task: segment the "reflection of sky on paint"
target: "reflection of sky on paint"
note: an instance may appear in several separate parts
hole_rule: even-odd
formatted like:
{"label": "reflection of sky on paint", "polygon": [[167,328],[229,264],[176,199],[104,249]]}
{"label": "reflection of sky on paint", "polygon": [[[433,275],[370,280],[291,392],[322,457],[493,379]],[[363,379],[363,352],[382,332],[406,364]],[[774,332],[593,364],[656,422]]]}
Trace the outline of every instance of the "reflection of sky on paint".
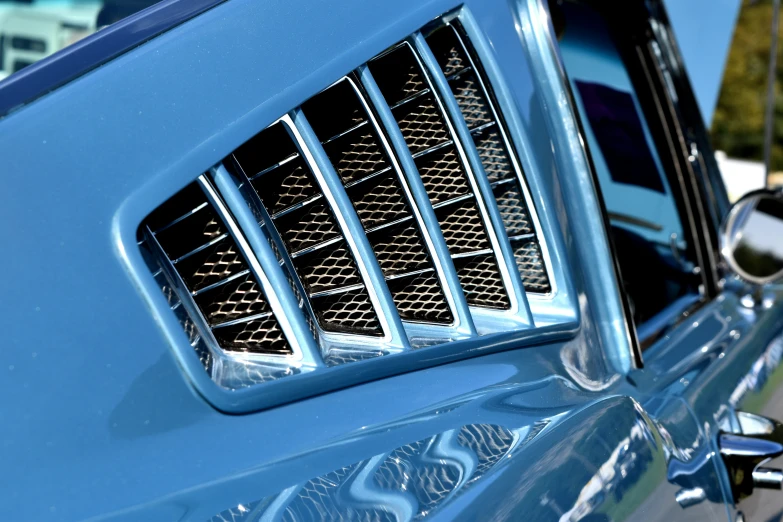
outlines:
{"label": "reflection of sky on paint", "polygon": [[[613,43],[608,35],[608,31],[602,19],[587,8],[566,3],[563,7],[567,21],[564,35],[559,46],[571,82],[578,80],[603,84],[614,89],[630,93],[637,108],[637,113],[642,121],[646,140],[659,172],[663,171],[629,77]],[[633,216],[662,226],[663,230],[658,232],[643,228],[630,226],[634,231],[653,241],[666,244],[671,234],[676,233],[681,239],[683,234],[675,206],[671,196],[654,192],[648,189],[613,181],[594,134],[590,128],[578,90],[574,84],[572,88],[581,115],[586,137],[597,173],[608,212]],[[661,175],[667,194],[671,193],[666,177]]]}
{"label": "reflection of sky on paint", "polygon": [[760,252],[770,252],[776,255],[778,258],[783,259],[783,221],[768,214],[755,210],[750,216],[745,224],[741,241]]}

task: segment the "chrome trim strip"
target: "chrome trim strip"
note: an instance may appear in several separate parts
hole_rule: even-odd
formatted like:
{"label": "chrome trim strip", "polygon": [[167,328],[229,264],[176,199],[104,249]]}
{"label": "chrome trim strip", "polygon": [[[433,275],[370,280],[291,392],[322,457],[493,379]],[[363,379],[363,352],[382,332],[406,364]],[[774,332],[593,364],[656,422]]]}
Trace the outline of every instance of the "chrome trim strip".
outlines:
{"label": "chrome trim strip", "polygon": [[[199,183],[218,214],[223,220],[261,288],[271,309],[293,352],[291,356],[243,354],[241,358],[273,362],[285,361],[300,366],[316,367],[324,365],[315,355],[311,341],[297,334],[304,322],[300,315],[287,313],[286,301],[294,295],[285,291],[288,287],[276,261],[270,262],[274,256],[268,243],[263,237],[258,226],[247,228],[248,218],[255,224],[243,199],[236,188],[230,181],[230,177],[224,166],[221,164],[209,170],[226,203],[221,198],[206,176],[199,177]],[[234,216],[242,219],[242,224],[248,236],[245,236]]]}
{"label": "chrome trim strip", "polygon": [[273,219],[286,215],[293,211],[297,210],[315,202],[316,202],[322,198],[322,194],[317,194],[302,201],[292,205],[286,208],[271,215]]}
{"label": "chrome trim strip", "polygon": [[[529,294],[528,301],[537,326],[578,322],[580,315],[578,297],[569,273],[565,242],[560,222],[557,217],[559,211],[551,201],[552,197],[546,190],[547,182],[542,176],[552,177],[549,172],[542,172],[539,161],[534,157],[525,125],[513,100],[514,95],[506,83],[503,73],[496,62],[494,49],[487,40],[480,25],[465,7],[457,12],[460,23],[481,63],[484,75],[496,96],[496,108],[502,116],[503,127],[511,144],[512,158],[519,165],[525,181],[522,186],[526,198],[533,203],[531,210],[537,213],[530,218],[537,220],[538,238],[546,268],[549,272],[550,284],[554,290],[551,295]],[[559,161],[559,156],[565,150],[552,150],[553,163],[559,169],[563,168]],[[540,88],[539,92],[549,95],[552,83]],[[519,22],[516,28],[521,38],[523,32],[522,27],[531,27]],[[563,99],[554,98],[546,103],[563,104]],[[536,47],[533,43],[527,41],[531,47]],[[561,110],[553,105],[552,110]],[[520,9],[514,8],[515,14]]]}
{"label": "chrome trim strip", "polygon": [[[223,353],[216,340],[207,321],[191,296],[185,283],[148,226],[144,230],[146,241],[153,256],[160,265],[166,279],[172,287],[179,300],[180,304],[184,307],[187,314],[197,329],[199,338],[203,341],[213,358],[220,358]],[[180,325],[180,330],[187,339],[187,334]],[[186,344],[192,347],[191,343],[188,338]]]}
{"label": "chrome trim strip", "polygon": [[476,307],[470,308],[480,333],[489,333],[510,328],[524,329],[534,327],[526,295],[502,221],[490,186],[471,136],[452,91],[438,63],[420,32],[412,34],[409,40],[426,78],[436,94],[435,98],[449,131],[455,138],[455,145],[466,172],[487,232],[511,305],[509,310],[493,310]]}
{"label": "chrome trim strip", "polygon": [[[365,235],[361,223],[345,190],[339,177],[301,109],[296,109],[282,119],[288,122],[300,149],[332,210],[344,236],[347,246],[352,253],[376,313],[383,332],[383,338],[364,338],[374,340],[361,343],[363,348],[377,348],[380,343],[384,348],[399,351],[410,350],[409,343],[389,290],[370,244]],[[356,335],[325,333],[325,336],[360,338]]]}
{"label": "chrome trim strip", "polygon": [[455,142],[451,139],[445,141],[427,149],[412,154],[412,157],[415,159],[446,147],[451,145]]}
{"label": "chrome trim strip", "polygon": [[[291,292],[291,299],[284,305],[292,309],[297,308],[307,317],[318,333],[318,338],[314,341],[322,361],[328,349],[321,336],[322,331],[318,325],[305,288],[294,267],[292,258],[286,249],[281,237],[255,189],[251,186],[245,173],[236,159],[231,155],[232,173],[222,166],[231,182],[250,211],[249,222],[244,222],[249,218],[240,216],[242,226],[252,238],[256,229],[261,230],[264,238],[268,239],[270,251],[273,245],[280,255],[279,260],[276,253],[272,250],[272,261],[281,269],[283,280],[279,283],[290,289],[289,278],[295,287]],[[308,339],[312,339],[313,335],[303,315],[304,326],[302,330],[296,330]],[[226,181],[222,181],[218,185],[216,176],[216,182],[221,191]],[[286,296],[289,292],[283,292],[281,296]]]}
{"label": "chrome trim strip", "polygon": [[248,177],[250,181],[252,181],[261,176],[300,157],[299,153],[294,153],[281,161],[268,167],[257,173],[253,175]]}
{"label": "chrome trim strip", "polygon": [[[368,122],[365,120],[353,126],[348,129],[333,136],[322,142],[323,145],[326,145],[338,139],[351,133],[352,132],[365,126]],[[339,83],[338,81],[334,83]]]}
{"label": "chrome trim strip", "polygon": [[208,205],[208,203],[204,202],[196,207],[190,211],[175,219],[161,227],[153,231],[153,234],[156,234],[165,230],[178,223],[188,217],[194,214]]}
{"label": "chrome trim strip", "polygon": [[264,318],[272,316],[274,312],[265,312],[256,314],[223,322],[212,326],[213,331],[214,330],[234,325],[239,324],[250,322],[255,320]]}
{"label": "chrome trim strip", "polygon": [[427,86],[425,88],[399,101],[394,105],[390,107],[393,110],[397,109],[397,108],[402,106],[425,95],[430,93],[431,91]]}
{"label": "chrome trim strip", "polygon": [[246,275],[250,273],[250,270],[246,269],[235,274],[225,278],[217,282],[201,288],[197,291],[191,292],[191,295],[195,297],[211,290],[217,288]]}
{"label": "chrome trim strip", "polygon": [[312,299],[313,298],[323,297],[332,295],[336,295],[365,288],[365,286],[362,282],[357,284],[349,285],[333,289],[316,292],[312,292],[309,297]]}
{"label": "chrome trim strip", "polygon": [[[373,77],[368,67],[364,64],[357,72],[367,97],[359,96],[373,118],[373,114],[367,105],[371,103],[377,115],[376,125],[386,131],[379,134],[389,156],[394,163],[402,186],[405,192],[429,252],[443,292],[454,316],[454,320],[449,337],[453,339],[471,337],[478,335],[452,260],[427,193],[409,149],[393,115]],[[427,340],[438,333],[431,329],[444,327],[429,326],[426,330],[417,325],[410,325],[409,330],[411,337],[420,333]]]}
{"label": "chrome trim strip", "polygon": [[228,237],[228,233],[223,233],[217,237],[199,246],[175,259],[170,262],[175,265],[180,262],[204,250],[209,247],[214,245],[219,242]]}
{"label": "chrome trim strip", "polygon": [[[557,293],[558,286],[557,280],[553,275],[552,265],[546,237],[542,232],[535,204],[531,197],[526,178],[521,167],[513,146],[510,141],[501,116],[491,96],[482,76],[476,67],[470,52],[459,31],[450,24],[446,24],[454,33],[461,45],[472,69],[476,72],[475,76],[489,107],[494,121],[471,130],[471,134],[487,128],[494,124],[500,134],[512,165],[518,182],[522,190],[529,217],[530,217],[541,252],[542,257],[547,273],[551,290],[546,294],[532,292],[527,293],[528,299],[534,296],[538,298],[546,298]],[[498,181],[497,185],[503,183]]]}

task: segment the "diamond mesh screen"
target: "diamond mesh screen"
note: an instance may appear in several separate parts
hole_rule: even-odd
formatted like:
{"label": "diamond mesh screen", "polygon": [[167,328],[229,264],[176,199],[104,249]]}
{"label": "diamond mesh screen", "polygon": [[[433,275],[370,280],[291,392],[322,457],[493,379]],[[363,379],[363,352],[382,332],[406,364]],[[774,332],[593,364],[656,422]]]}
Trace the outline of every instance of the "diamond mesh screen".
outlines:
{"label": "diamond mesh screen", "polygon": [[[501,134],[502,122],[496,119],[491,108],[492,96],[485,88],[488,84],[480,67],[475,67],[470,63],[480,65],[471,49],[462,43],[468,40],[459,36],[459,23],[454,21],[454,25],[443,25],[431,32],[426,39],[442,70],[448,78],[448,82],[457,101],[462,115],[472,135],[478,153],[487,176],[490,181],[503,224],[512,243],[519,242],[515,236],[535,234],[524,197],[520,179],[516,174],[509,156],[511,152]],[[548,292],[550,288],[548,276],[539,255],[539,264],[535,265],[530,262],[521,263],[519,254],[515,253],[516,263],[527,292]]]}
{"label": "diamond mesh screen", "polygon": [[[270,355],[285,355],[293,352],[270,309],[260,284],[248,270],[247,263],[232,237],[228,235],[222,219],[208,202],[202,190],[194,183],[160,206],[141,226],[149,228],[158,244],[190,292],[220,347],[224,350],[234,352],[245,352]],[[206,368],[211,365],[211,357],[205,357],[197,336],[194,322],[189,319],[184,323],[191,342],[197,349]],[[180,301],[168,283],[162,286],[169,302]]]}
{"label": "diamond mesh screen", "polygon": [[[391,162],[370,115],[362,105],[358,88],[345,89],[346,84],[350,87],[350,79],[345,79],[305,103],[303,110],[343,181],[350,199],[372,246],[381,270],[386,278],[399,314],[403,320],[436,323],[451,323],[452,317],[438,279],[432,274],[426,283],[419,281],[421,293],[415,293],[411,277],[389,280],[393,276],[423,269],[432,271],[433,265],[417,223],[412,217],[411,203],[404,191],[400,174],[391,168]],[[363,125],[333,139],[319,130],[329,128],[331,132],[344,132],[328,123],[336,118],[335,113],[358,106],[355,113]],[[411,89],[421,89],[423,85],[415,69],[407,66],[406,80],[402,81],[396,76],[390,78],[399,97],[404,98],[416,92]],[[408,113],[411,118],[423,118],[426,110],[437,116],[432,103],[422,103],[417,110]],[[425,133],[411,130],[412,139],[422,140]],[[360,159],[355,150],[373,151]],[[403,107],[413,107],[416,99]],[[445,129],[441,134],[442,139],[446,139]]]}
{"label": "diamond mesh screen", "polygon": [[[393,107],[392,111],[410,151],[415,157],[416,165],[432,205],[442,205],[435,210],[439,224],[451,255],[476,253],[490,247],[485,225],[469,183],[465,168],[454,146],[445,120],[430,89],[424,81],[420,82],[420,92],[418,96],[401,97],[398,88],[399,80],[394,79],[388,68],[400,67],[404,63],[404,70],[420,80],[425,77],[411,48],[404,43],[382,57],[370,61],[369,67],[387,103]],[[469,107],[476,121],[484,121],[489,113],[489,109],[480,97],[475,83],[468,83],[462,78],[459,103],[461,107]],[[480,277],[489,277],[503,289],[502,279],[495,263],[491,263],[476,270],[478,265],[467,263],[462,268],[463,277],[459,280],[475,285]],[[442,53],[439,59],[449,72],[462,70],[467,62],[459,54],[456,48]],[[496,308],[508,305],[508,296],[490,305],[483,299],[468,299],[469,303],[475,306]],[[463,290],[468,293],[463,283]]]}
{"label": "diamond mesh screen", "polygon": [[[297,146],[282,122],[278,122],[260,133],[234,155],[240,168],[247,173],[244,163],[271,165],[253,180],[252,185],[266,209],[271,214],[275,227],[283,241],[299,278],[305,288],[318,324],[324,331],[376,335],[382,334],[375,310],[364,287],[345,292],[345,289],[363,284],[355,259],[347,247],[344,236],[309,167],[303,162],[298,177],[309,181],[307,196],[299,199],[315,199],[299,206],[289,206],[287,211],[274,215],[274,209],[284,210],[276,203],[282,199],[279,194],[269,193],[283,189],[289,192],[286,186],[275,182],[280,176],[287,177],[290,162],[281,162],[277,156],[290,153],[291,148],[299,158]],[[349,151],[340,151],[337,146],[348,141],[349,136],[360,138],[368,131],[367,125],[356,127],[366,121],[360,105],[340,103],[344,91],[342,85],[335,91],[324,91],[325,99],[331,107],[337,103],[340,109],[333,119],[323,119],[309,102],[303,107],[309,107],[307,115],[314,130],[327,136],[334,161],[344,166],[342,174],[345,179],[362,178],[368,169],[383,165],[385,161],[378,148],[368,142]],[[279,145],[279,150],[267,147],[266,138]],[[335,292],[334,296],[319,296],[321,292]],[[271,156],[271,159],[259,160],[255,156]],[[350,304],[357,305],[353,313],[349,313]],[[283,131],[289,143],[282,144]]]}

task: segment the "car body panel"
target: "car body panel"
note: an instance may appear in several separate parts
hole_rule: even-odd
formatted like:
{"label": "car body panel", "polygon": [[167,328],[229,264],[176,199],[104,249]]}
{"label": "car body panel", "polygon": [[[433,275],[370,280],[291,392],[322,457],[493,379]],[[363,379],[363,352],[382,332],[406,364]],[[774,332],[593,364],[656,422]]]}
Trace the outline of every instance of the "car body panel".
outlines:
{"label": "car body panel", "polygon": [[[335,80],[432,19],[459,6],[454,1],[346,2],[329,6],[298,0],[264,2],[229,0],[147,42],[0,120],[0,144],[6,175],[0,201],[4,243],[10,254],[0,257],[6,303],[2,324],[5,335],[1,459],[5,478],[0,518],[11,520],[205,520],[233,509],[282,510],[309,481],[349,467],[347,485],[339,489],[340,507],[411,516],[423,504],[417,496],[386,494],[373,485],[371,472],[396,450],[424,440],[435,449],[410,464],[413,471],[433,460],[447,460],[461,482],[426,513],[442,519],[515,518],[533,513],[546,520],[591,515],[630,520],[657,515],[670,520],[727,519],[728,486],[713,443],[724,412],[735,406],[762,410],[774,395],[778,378],[748,380],[761,359],[772,376],[779,359],[766,354],[783,328],[780,304],[750,312],[743,302],[747,289],[733,284],[645,354],[645,369],[635,370],[600,207],[541,3],[468,0],[470,19],[484,34],[491,75],[502,76],[502,104],[548,239],[561,245],[564,255],[557,261],[572,283],[573,319],[580,323],[556,339],[540,337],[533,346],[487,354],[480,339],[466,346],[465,360],[434,358],[422,368],[246,415],[228,415],[213,408],[194,390],[161,327],[167,319],[142,296],[152,293],[132,271],[146,271],[134,243],[137,224],[163,200],[215,164],[253,134]],[[459,445],[459,430],[489,426],[504,426],[513,441],[501,459],[477,476],[478,458]],[[702,488],[704,499],[684,509],[674,500],[678,491]],[[747,386],[744,402],[731,400],[737,385]]]}

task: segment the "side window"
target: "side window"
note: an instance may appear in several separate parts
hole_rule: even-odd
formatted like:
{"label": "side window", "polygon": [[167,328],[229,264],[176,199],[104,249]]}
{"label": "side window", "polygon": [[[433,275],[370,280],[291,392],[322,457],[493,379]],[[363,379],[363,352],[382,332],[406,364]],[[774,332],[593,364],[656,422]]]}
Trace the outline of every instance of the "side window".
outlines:
{"label": "side window", "polygon": [[699,297],[699,279],[695,247],[686,216],[679,184],[670,179],[662,163],[662,155],[671,152],[657,148],[630,74],[602,16],[590,7],[579,3],[564,2],[559,8],[557,29],[561,53],[584,128],[586,143],[591,155],[610,223],[610,229],[622,275],[622,281],[641,341],[661,322],[661,317],[668,317]]}

